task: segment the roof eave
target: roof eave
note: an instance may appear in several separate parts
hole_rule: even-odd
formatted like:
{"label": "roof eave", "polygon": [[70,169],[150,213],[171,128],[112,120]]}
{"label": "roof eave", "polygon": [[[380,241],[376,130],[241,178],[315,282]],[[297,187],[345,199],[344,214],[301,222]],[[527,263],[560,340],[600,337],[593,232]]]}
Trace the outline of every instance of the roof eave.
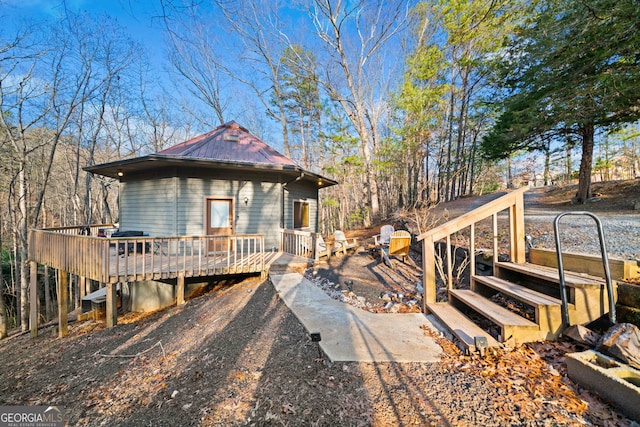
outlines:
{"label": "roof eave", "polygon": [[148,167],[139,167],[142,165],[152,163],[165,166],[177,165],[188,165],[215,166],[228,169],[247,170],[257,170],[280,171],[290,173],[299,173],[304,177],[312,179],[317,183],[319,188],[322,188],[338,184],[338,182],[315,173],[303,169],[294,165],[280,165],[251,163],[206,159],[201,159],[169,155],[150,154],[150,155],[105,163],[97,165],[87,166],[82,169],[88,172],[105,176],[115,179],[120,179],[132,172],[148,169]]}

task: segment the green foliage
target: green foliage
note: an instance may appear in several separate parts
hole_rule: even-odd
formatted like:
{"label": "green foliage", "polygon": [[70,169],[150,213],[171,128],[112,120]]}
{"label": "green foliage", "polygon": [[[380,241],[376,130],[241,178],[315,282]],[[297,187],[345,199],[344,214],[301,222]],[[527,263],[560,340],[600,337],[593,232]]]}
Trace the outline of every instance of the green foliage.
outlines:
{"label": "green foliage", "polygon": [[586,2],[569,2],[556,0],[543,2],[527,23],[523,25],[510,47],[501,58],[498,68],[503,70],[501,81],[509,93],[503,104],[504,111],[491,133],[483,140],[482,149],[488,158],[502,158],[519,149],[540,150],[539,136],[554,137],[577,132],[585,125],[609,127],[640,118],[640,53],[638,49],[640,45],[640,9],[637,0],[594,0]]}

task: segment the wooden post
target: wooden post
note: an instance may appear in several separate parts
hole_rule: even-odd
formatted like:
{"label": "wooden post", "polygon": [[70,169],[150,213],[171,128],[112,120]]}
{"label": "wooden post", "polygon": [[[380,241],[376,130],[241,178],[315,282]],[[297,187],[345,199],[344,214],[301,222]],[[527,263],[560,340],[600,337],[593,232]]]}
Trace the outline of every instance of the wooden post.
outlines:
{"label": "wooden post", "polygon": [[80,306],[82,303],[82,298],[84,298],[87,294],[86,290],[86,286],[87,282],[86,277],[82,276],[79,276],[79,280],[80,300]]}
{"label": "wooden post", "polygon": [[106,327],[111,328],[117,325],[117,301],[116,284],[112,283],[108,283],[106,293]]}
{"label": "wooden post", "polygon": [[525,253],[525,237],[524,214],[523,192],[520,192],[516,195],[514,203],[509,210],[511,227],[510,233],[511,255],[511,261],[515,263],[522,264],[526,262]]}
{"label": "wooden post", "polygon": [[68,333],[68,280],[69,276],[68,272],[59,269],[58,301],[58,310],[59,332],[59,337],[61,338],[65,337]]}
{"label": "wooden post", "polygon": [[176,294],[177,301],[177,305],[183,305],[185,302],[185,281],[184,272],[178,272]]}
{"label": "wooden post", "polygon": [[431,304],[436,302],[436,285],[435,262],[435,250],[433,236],[427,236],[423,241],[423,297],[424,313],[428,312],[427,304]]}
{"label": "wooden post", "polygon": [[[38,295],[37,278],[37,263],[33,261],[30,261],[30,334],[32,338],[38,337],[38,303],[39,299]],[[0,297],[2,297],[1,293]]]}

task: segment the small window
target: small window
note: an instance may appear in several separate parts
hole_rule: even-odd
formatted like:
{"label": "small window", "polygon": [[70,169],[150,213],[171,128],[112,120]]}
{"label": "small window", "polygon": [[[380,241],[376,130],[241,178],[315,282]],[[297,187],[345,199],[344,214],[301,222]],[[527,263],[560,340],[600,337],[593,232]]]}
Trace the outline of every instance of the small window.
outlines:
{"label": "small window", "polygon": [[304,201],[294,201],[293,224],[294,229],[306,228],[309,227],[309,203]]}

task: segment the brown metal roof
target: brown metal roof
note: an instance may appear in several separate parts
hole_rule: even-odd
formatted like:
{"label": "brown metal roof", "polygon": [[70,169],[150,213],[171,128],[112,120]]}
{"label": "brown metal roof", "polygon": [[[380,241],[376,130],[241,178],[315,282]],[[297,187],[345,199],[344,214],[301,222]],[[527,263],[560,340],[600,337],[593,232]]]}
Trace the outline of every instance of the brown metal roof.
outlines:
{"label": "brown metal roof", "polygon": [[294,162],[260,140],[251,134],[243,127],[233,120],[220,126],[212,131],[158,152],[159,155],[177,156],[185,158],[215,160],[227,162],[233,162],[287,166],[297,166]]}
{"label": "brown metal roof", "polygon": [[121,180],[132,174],[147,172],[170,167],[185,167],[214,168],[220,170],[230,170],[261,171],[268,173],[276,173],[289,179],[302,179],[306,181],[312,181],[320,188],[336,185],[336,181],[303,169],[294,162],[249,133],[246,129],[233,120],[220,126],[212,131],[153,154],[84,167],[85,171]]}

